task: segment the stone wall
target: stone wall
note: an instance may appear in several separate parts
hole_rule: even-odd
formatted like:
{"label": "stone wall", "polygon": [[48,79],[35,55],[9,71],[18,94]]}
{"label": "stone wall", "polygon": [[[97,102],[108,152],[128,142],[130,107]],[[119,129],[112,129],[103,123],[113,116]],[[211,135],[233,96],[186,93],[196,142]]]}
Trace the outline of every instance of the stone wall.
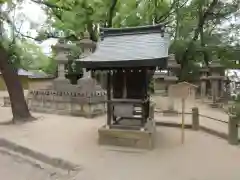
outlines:
{"label": "stone wall", "polygon": [[[84,98],[86,97],[82,94],[78,93],[62,93],[54,91],[50,91],[42,90],[41,93],[38,89],[38,91],[31,91],[26,98],[29,109],[34,112],[38,112],[56,114],[66,115],[81,116],[88,118],[91,118],[97,115],[103,114],[106,113],[106,107],[105,103],[106,99],[106,95],[104,94],[97,94]],[[3,99],[4,103],[3,107],[9,107],[11,106],[10,99],[9,97],[4,97]]]}
{"label": "stone wall", "polygon": [[36,91],[32,90],[29,94],[27,98],[29,109],[36,112],[52,113],[57,114],[61,114],[72,115],[77,116],[92,117],[96,115],[103,114],[106,112],[105,102],[106,100],[106,96],[105,92],[96,92],[96,94],[90,94],[89,96],[83,93],[69,92],[63,92],[47,90],[40,90]]}

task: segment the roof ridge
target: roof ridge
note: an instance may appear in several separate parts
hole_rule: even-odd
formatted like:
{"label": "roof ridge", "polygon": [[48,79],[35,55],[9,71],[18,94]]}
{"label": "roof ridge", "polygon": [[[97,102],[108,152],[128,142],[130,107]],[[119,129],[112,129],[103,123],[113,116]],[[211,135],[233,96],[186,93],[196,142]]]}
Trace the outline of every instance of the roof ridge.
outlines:
{"label": "roof ridge", "polygon": [[113,36],[129,35],[138,34],[158,33],[164,33],[165,29],[165,24],[163,23],[155,25],[150,25],[134,27],[116,28],[100,28],[101,38],[102,39],[104,39],[104,37]]}

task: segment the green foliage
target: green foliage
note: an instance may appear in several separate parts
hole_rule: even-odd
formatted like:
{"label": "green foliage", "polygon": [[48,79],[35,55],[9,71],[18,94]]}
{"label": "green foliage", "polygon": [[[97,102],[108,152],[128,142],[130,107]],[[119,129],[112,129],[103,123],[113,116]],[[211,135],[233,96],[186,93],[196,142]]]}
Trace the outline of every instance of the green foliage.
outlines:
{"label": "green foliage", "polygon": [[[24,14],[18,13],[16,12],[22,8],[23,2],[22,0],[15,1],[9,0],[5,1],[0,1],[0,3],[4,3],[4,8],[2,7],[0,12],[2,33],[0,37],[1,39],[1,44],[5,49],[8,53],[9,57],[8,61],[9,60],[16,69],[21,68],[28,70],[42,70],[48,73],[54,73],[56,67],[53,60],[49,57],[45,55],[39,45],[38,45],[32,40],[30,40],[21,34],[22,23],[24,23],[24,20],[28,21],[27,17],[24,16]],[[15,26],[20,24],[20,28]]]}
{"label": "green foliage", "polygon": [[[109,0],[70,0],[66,1],[60,0],[44,0],[45,4],[56,5],[52,6],[47,5],[48,13],[52,20],[52,26],[55,30],[64,32],[65,36],[74,35],[77,40],[82,37],[83,32],[88,31],[92,37],[98,37],[97,25],[106,26],[109,19],[112,19],[112,27],[117,27],[136,26],[157,23],[164,21],[169,21],[168,25],[169,31],[172,36],[172,44],[170,50],[171,52],[175,53],[178,61],[182,65],[186,64],[186,73],[191,72],[192,65],[190,64],[197,62],[207,63],[216,58],[221,57],[224,64],[229,64],[224,62],[229,60],[233,54],[236,54],[236,47],[231,46],[232,42],[236,40],[234,33],[232,40],[228,40],[230,28],[226,31],[218,25],[228,22],[229,16],[238,16],[239,5],[237,1],[228,2],[219,0],[214,4],[214,0],[175,0],[171,1],[165,0],[137,0],[133,1],[125,0],[118,1],[114,9],[113,15],[111,18],[109,13],[113,1]],[[207,13],[202,29],[199,25],[199,23],[205,15]],[[235,23],[231,29],[238,29]],[[226,48],[227,46],[228,52],[222,50]],[[206,54],[210,55],[207,60]],[[183,59],[186,55],[187,50],[187,58]],[[199,33],[200,29],[204,33]],[[211,5],[213,4],[212,8],[210,11]],[[196,38],[193,37],[197,34]]]}
{"label": "green foliage", "polygon": [[[112,0],[44,0],[38,1],[44,8],[49,17],[47,21],[48,28],[45,27],[40,30],[38,40],[43,40],[52,37],[60,36],[68,40],[79,40],[83,37],[83,33],[87,31],[89,33],[92,40],[97,41],[99,35],[98,28],[100,26],[124,27],[146,25],[164,22],[168,22],[167,24],[168,32],[170,33],[172,42],[170,48],[170,52],[176,54],[177,61],[181,64],[182,68],[179,75],[185,79],[193,75],[197,74],[198,68],[197,64],[209,64],[212,60],[220,58],[222,63],[227,67],[239,68],[233,60],[239,59],[239,45],[240,25],[236,23],[229,23],[232,18],[239,18],[239,0],[228,1],[218,0],[130,0],[117,0],[115,7]],[[36,48],[36,52],[40,60],[30,62],[43,62],[39,64],[47,64],[40,52]],[[31,61],[29,60],[20,61],[23,65],[32,68],[34,63],[26,63]],[[75,72],[72,68],[73,60],[70,60],[68,67],[70,73]],[[69,58],[73,59],[78,55],[71,54]],[[18,55],[26,53],[26,49],[18,53]],[[31,49],[30,45],[23,45]],[[25,59],[32,59],[25,55]]]}

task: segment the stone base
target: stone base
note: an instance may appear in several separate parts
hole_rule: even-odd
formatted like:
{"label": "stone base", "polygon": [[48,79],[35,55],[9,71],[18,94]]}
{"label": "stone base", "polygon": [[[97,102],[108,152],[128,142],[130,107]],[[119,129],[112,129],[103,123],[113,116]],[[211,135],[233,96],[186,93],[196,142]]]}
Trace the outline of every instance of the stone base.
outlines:
{"label": "stone base", "polygon": [[99,144],[104,145],[108,145],[121,146],[135,148],[144,149],[148,149],[150,150],[154,148],[155,141],[156,129],[155,122],[153,121],[149,121],[148,125],[146,125],[145,131],[138,130],[124,129],[118,129],[112,128],[110,129],[105,126],[101,127],[98,131],[99,137]]}
{"label": "stone base", "polygon": [[164,110],[163,112],[163,116],[178,116],[178,111],[174,110]]}
{"label": "stone base", "polygon": [[212,103],[211,102],[210,107],[215,108],[219,108],[220,106],[220,105],[216,103]]}
{"label": "stone base", "polygon": [[[72,104],[69,102],[60,103],[52,101],[46,102],[37,101],[27,100],[29,109],[34,112],[43,113],[53,114],[66,115],[76,116],[88,118],[92,118],[97,116],[102,115],[106,113],[106,110],[105,103],[97,103],[89,104],[91,103],[81,104]],[[5,107],[9,107],[11,106],[10,99],[9,97],[4,97],[4,101],[3,106]]]}
{"label": "stone base", "polygon": [[92,104],[75,104],[67,103],[67,102],[59,104],[56,102],[51,102],[51,103],[50,107],[47,107],[39,105],[33,105],[29,106],[29,109],[34,112],[38,112],[63,115],[80,116],[78,117],[92,118],[97,116],[102,115],[106,113],[106,108],[104,103]]}

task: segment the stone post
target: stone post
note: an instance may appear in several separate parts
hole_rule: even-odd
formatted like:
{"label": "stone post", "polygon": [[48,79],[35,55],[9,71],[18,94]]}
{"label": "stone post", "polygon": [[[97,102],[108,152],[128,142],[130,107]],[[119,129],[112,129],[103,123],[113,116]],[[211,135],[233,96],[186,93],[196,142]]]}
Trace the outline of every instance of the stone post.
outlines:
{"label": "stone post", "polygon": [[200,95],[202,100],[205,99],[205,98],[207,94],[207,87],[208,75],[209,69],[205,67],[201,67],[200,72],[201,72],[200,81]]}
{"label": "stone post", "polygon": [[214,79],[215,80],[212,80],[211,85],[212,95],[212,99],[214,105],[216,103],[216,101],[218,94],[218,81]]}
{"label": "stone post", "polygon": [[58,65],[58,79],[62,79],[61,80],[65,79],[65,71],[64,64],[60,63]]}
{"label": "stone post", "polygon": [[221,86],[220,97],[224,97],[225,83],[225,82],[223,78],[221,81]]}
{"label": "stone post", "polygon": [[201,94],[201,98],[204,99],[206,95],[206,81],[205,80],[201,80],[201,90],[200,88]]}
{"label": "stone post", "polygon": [[228,127],[228,140],[229,144],[236,145],[238,144],[238,118],[235,116],[231,116],[230,114],[229,118]]}
{"label": "stone post", "polygon": [[174,108],[174,99],[175,98],[171,97],[169,90],[169,87],[172,85],[176,84],[176,83],[178,79],[177,77],[172,75],[173,76],[167,76],[163,79],[167,82],[168,86],[167,85],[168,89],[167,87],[168,91],[169,92],[167,92],[169,100],[168,101],[168,110],[173,112],[175,111]]}
{"label": "stone post", "polygon": [[155,103],[151,101],[150,100],[150,105],[149,116],[153,121],[154,119],[155,107]]}
{"label": "stone post", "polygon": [[199,109],[197,107],[193,107],[195,108],[192,108],[192,129],[196,131],[199,130]]}

